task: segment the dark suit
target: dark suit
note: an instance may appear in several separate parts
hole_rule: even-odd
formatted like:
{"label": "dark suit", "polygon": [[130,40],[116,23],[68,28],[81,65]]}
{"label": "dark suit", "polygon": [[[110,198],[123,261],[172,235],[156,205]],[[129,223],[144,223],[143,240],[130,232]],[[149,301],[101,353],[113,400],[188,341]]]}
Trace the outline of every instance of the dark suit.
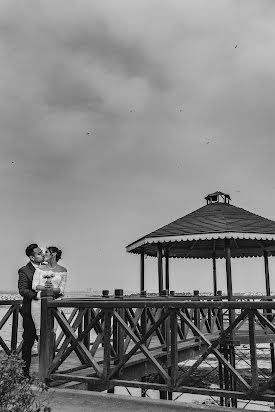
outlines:
{"label": "dark suit", "polygon": [[32,299],[36,299],[37,293],[32,288],[32,282],[35,268],[30,261],[27,265],[19,269],[18,274],[19,274],[18,287],[20,295],[23,297],[23,304],[21,309],[21,313],[23,318],[23,337],[22,354],[22,358],[25,362],[25,366],[23,369],[25,375],[29,375],[29,370],[31,362],[31,353],[32,347],[37,337],[34,323],[31,314],[31,303]]}

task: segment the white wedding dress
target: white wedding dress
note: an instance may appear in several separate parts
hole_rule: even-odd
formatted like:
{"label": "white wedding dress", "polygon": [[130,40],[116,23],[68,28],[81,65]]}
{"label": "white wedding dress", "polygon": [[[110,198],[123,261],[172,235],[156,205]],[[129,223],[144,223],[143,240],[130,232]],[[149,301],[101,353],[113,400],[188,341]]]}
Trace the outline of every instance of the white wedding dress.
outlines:
{"label": "white wedding dress", "polygon": [[[32,285],[32,289],[36,291],[37,286],[45,286],[46,281],[49,280],[53,283],[53,288],[60,288],[60,295],[64,295],[67,279],[67,272],[55,272],[51,270],[42,270],[38,267],[35,271],[33,278]],[[41,299],[39,296],[37,300],[32,300],[32,304],[31,311],[33,320],[35,325],[37,337],[40,335],[40,327],[41,305]],[[57,325],[56,320],[54,328],[56,332]]]}

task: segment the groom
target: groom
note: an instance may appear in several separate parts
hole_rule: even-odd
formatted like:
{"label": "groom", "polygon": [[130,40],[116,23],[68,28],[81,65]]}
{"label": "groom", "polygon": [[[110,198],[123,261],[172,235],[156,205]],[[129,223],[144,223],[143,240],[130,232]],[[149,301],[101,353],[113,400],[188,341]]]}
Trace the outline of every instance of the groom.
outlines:
{"label": "groom", "polygon": [[18,275],[19,273],[18,287],[20,295],[23,297],[23,301],[21,313],[23,318],[23,335],[22,354],[22,358],[25,362],[23,369],[24,376],[27,378],[30,378],[29,372],[31,361],[31,355],[32,347],[37,337],[35,327],[31,313],[31,303],[32,299],[37,299],[37,292],[32,289],[32,282],[34,273],[37,267],[43,262],[44,256],[42,251],[37,244],[30,244],[26,249],[26,254],[29,259],[29,263],[18,270]]}

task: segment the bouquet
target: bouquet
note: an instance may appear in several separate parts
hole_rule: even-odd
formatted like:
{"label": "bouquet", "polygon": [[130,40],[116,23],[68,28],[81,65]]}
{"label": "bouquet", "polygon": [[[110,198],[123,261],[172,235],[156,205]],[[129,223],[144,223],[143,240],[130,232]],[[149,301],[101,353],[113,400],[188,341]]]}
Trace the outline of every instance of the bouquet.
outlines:
{"label": "bouquet", "polygon": [[44,275],[43,273],[43,278],[49,280],[51,280],[55,275],[51,273],[45,273]]}

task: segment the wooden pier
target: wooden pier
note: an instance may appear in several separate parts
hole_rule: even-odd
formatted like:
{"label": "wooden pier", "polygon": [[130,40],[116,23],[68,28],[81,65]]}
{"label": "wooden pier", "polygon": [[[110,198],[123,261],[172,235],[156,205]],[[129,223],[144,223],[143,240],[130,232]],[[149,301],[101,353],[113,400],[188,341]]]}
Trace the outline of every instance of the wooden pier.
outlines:
{"label": "wooden pier", "polygon": [[[149,297],[143,296],[132,299],[123,296],[122,290],[117,290],[115,296],[109,298],[106,292],[102,298],[52,300],[50,295],[42,297],[41,326],[41,349],[40,356],[33,359],[33,366],[38,368],[40,378],[50,386],[57,388],[72,387],[84,388],[90,391],[104,391],[113,392],[115,387],[137,388],[143,398],[147,390],[157,390],[161,399],[173,399],[173,393],[188,393],[208,395],[219,399],[220,404],[226,406],[237,406],[238,399],[255,400],[275,402],[274,384],[275,380],[274,355],[275,329],[273,296],[234,296],[230,302],[226,296],[171,296]],[[8,305],[6,314],[0,321],[0,345],[7,354],[20,353],[21,347],[17,334],[20,301],[4,301],[0,303]],[[1,329],[12,316],[11,340],[7,343],[1,336]],[[258,364],[259,349],[265,343],[267,365],[263,374]],[[239,353],[245,344],[247,350],[246,369],[239,362]],[[56,321],[62,332],[54,334],[54,322]],[[208,385],[201,379],[208,373]],[[183,365],[186,360],[192,360],[191,365]]]}

